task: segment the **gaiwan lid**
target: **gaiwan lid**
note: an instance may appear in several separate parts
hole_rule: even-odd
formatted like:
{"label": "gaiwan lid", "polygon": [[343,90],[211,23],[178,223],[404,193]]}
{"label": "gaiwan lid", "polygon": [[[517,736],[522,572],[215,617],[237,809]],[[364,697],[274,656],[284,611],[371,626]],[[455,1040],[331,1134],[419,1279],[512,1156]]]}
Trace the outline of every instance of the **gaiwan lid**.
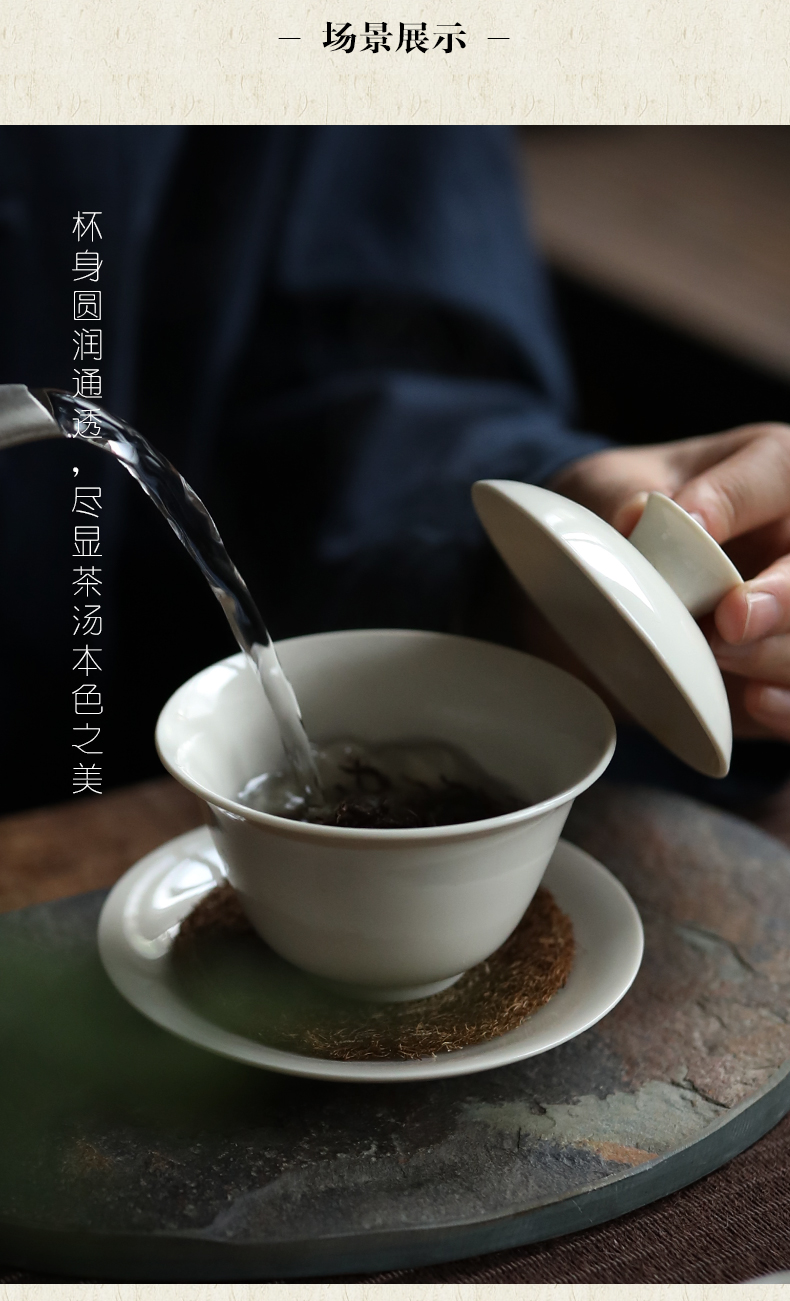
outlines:
{"label": "gaiwan lid", "polygon": [[472,489],[475,507],[490,539],[522,587],[573,651],[630,714],[676,755],[703,774],[722,778],[728,772],[732,746],[732,725],[724,683],[710,648],[694,617],[710,611],[741,578],[727,556],[701,526],[672,501],[658,493],[650,494],[642,519],[628,540],[590,510],[557,494],[535,486],[503,480],[478,481]]}

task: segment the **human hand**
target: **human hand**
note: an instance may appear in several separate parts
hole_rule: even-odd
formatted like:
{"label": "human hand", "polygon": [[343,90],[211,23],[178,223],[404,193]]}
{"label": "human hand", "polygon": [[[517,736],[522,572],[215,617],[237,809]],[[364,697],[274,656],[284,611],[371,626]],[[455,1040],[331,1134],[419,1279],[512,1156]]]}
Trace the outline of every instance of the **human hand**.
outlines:
{"label": "human hand", "polygon": [[564,468],[547,486],[589,507],[628,537],[640,517],[649,491],[661,491],[691,513],[725,549],[747,581],[727,594],[702,625],[725,678],[736,735],[790,739],[790,425],[760,423],[713,435],[653,446],[609,449],[579,460]]}

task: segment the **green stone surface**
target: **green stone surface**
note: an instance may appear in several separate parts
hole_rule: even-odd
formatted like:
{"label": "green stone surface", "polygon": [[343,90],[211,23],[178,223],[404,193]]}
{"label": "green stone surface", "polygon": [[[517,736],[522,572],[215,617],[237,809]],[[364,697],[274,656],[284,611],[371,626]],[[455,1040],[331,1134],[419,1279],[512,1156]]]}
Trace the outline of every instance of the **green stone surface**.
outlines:
{"label": "green stone surface", "polygon": [[790,850],[743,821],[668,793],[601,785],[578,802],[565,834],[608,866],[630,890],[646,926],[646,955],[635,984],[615,1011],[584,1035],[538,1058],[474,1076],[401,1085],[334,1084],[275,1075],[221,1059],[167,1035],[125,1004],[102,972],[94,940],[103,891],[0,917],[0,1254],[9,1264],[110,1278],[283,1278],[387,1268],[469,1255],[575,1230],[643,1204],[718,1166],[760,1135],[790,1107]]}

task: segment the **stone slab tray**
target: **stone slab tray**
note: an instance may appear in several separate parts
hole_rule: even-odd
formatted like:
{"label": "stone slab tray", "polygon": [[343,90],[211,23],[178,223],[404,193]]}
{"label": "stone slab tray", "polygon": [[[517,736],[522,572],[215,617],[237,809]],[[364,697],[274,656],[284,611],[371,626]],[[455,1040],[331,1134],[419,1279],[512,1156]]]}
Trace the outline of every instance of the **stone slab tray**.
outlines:
{"label": "stone slab tray", "polygon": [[637,981],[617,1009],[586,1034],[540,1057],[472,1077],[398,1085],[342,1085],[277,1076],[215,1057],[169,1036],[127,1006],[102,973],[94,935],[103,891],[0,917],[0,1258],[17,1268],[111,1280],[166,1281],[303,1278],[417,1266],[543,1240],[605,1221],[664,1195],[715,1169],[761,1136],[790,1109],[790,850],[743,821],[666,792],[600,786],[577,803],[566,834],[608,866],[631,891],[645,923],[647,953]]}

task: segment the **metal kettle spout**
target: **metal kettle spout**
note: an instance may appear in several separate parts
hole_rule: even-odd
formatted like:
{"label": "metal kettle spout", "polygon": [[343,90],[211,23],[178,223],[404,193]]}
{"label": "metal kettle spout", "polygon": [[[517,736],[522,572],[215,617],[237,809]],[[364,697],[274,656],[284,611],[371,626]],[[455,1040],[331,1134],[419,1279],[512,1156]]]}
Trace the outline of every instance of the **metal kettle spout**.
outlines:
{"label": "metal kettle spout", "polygon": [[65,436],[50,411],[24,384],[0,385],[0,449],[32,441]]}

